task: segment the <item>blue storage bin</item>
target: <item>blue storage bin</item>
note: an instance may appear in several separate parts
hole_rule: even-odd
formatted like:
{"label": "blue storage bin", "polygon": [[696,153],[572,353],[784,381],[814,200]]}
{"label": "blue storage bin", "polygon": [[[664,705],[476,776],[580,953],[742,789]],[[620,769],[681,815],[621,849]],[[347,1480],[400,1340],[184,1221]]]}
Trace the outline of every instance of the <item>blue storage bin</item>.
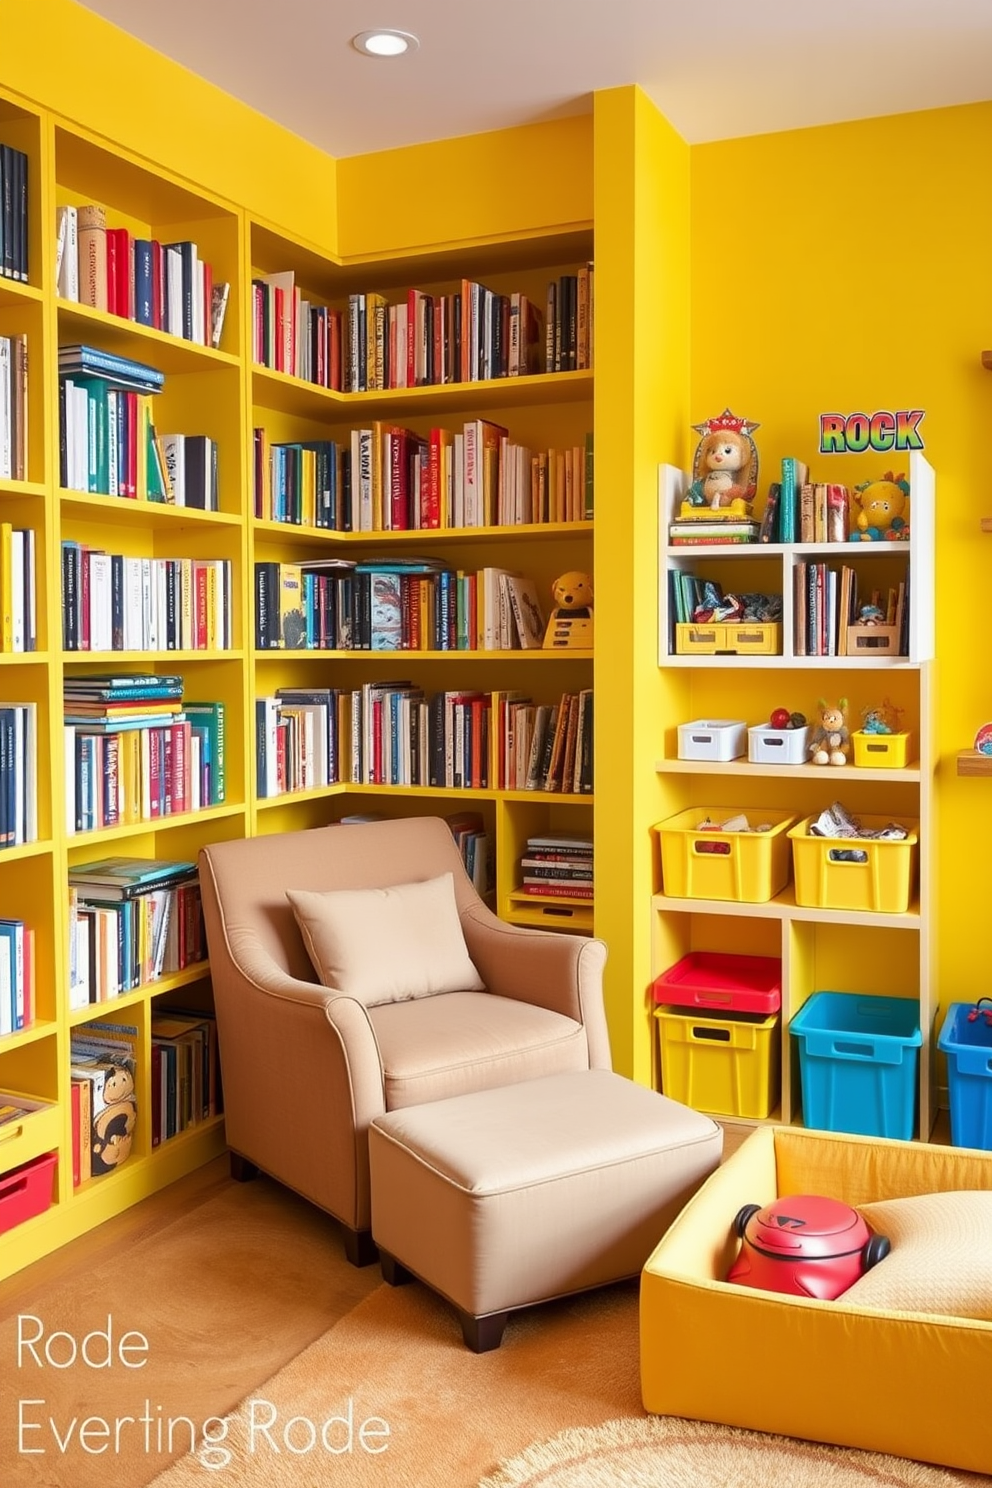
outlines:
{"label": "blue storage bin", "polygon": [[917,1000],[823,991],[813,993],[789,1025],[799,1045],[803,1116],[806,1127],[856,1134],[910,1140],[915,1135],[919,1050],[922,1040]]}
{"label": "blue storage bin", "polygon": [[938,1040],[938,1047],[947,1057],[950,1108],[951,1140],[953,1145],[992,1150],[992,1029],[981,1014],[975,1022],[968,1022],[968,1013],[974,1009],[974,1003],[952,1003],[949,1007]]}

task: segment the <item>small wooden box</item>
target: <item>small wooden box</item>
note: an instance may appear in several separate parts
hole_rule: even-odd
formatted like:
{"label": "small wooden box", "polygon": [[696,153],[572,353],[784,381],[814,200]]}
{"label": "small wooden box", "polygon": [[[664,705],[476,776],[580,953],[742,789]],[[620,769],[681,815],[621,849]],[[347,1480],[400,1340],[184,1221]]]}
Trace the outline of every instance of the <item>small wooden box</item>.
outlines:
{"label": "small wooden box", "polygon": [[847,654],[851,656],[865,655],[874,658],[889,656],[896,656],[900,654],[900,628],[896,626],[872,625],[848,625],[847,630]]}

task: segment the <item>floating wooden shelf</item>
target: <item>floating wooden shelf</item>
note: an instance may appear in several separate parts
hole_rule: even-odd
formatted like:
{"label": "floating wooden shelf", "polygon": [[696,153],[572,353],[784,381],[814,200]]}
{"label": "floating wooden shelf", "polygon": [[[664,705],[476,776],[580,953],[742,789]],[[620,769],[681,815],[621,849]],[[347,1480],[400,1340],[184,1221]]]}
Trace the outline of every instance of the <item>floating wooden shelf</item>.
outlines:
{"label": "floating wooden shelf", "polygon": [[992,532],[992,517],[982,517],[980,520],[981,531],[985,532]]}
{"label": "floating wooden shelf", "polygon": [[981,354],[981,358],[983,367],[988,370],[992,370],[992,350],[984,350]]}
{"label": "floating wooden shelf", "polygon": [[957,775],[972,777],[979,776],[992,776],[992,756],[984,754],[974,749],[957,752]]}

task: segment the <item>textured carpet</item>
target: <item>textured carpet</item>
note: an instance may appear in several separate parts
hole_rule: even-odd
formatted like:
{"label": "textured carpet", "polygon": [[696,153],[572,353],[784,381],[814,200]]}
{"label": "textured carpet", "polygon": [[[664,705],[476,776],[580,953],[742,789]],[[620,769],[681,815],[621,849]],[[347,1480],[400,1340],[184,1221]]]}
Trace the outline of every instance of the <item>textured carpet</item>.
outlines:
{"label": "textured carpet", "polygon": [[502,1463],[498,1471],[484,1478],[478,1488],[964,1488],[974,1488],[990,1480],[876,1454],[824,1446],[715,1425],[668,1418],[615,1419],[598,1427],[568,1430]]}
{"label": "textured carpet", "polygon": [[[638,1370],[637,1285],[629,1283],[511,1316],[501,1349],[481,1356],[465,1349],[454,1312],[420,1285],[378,1289],[244,1403],[225,1423],[225,1440],[215,1449],[216,1479],[227,1488],[320,1488],[337,1483],[352,1488],[470,1488],[501,1459],[577,1423],[597,1424],[621,1415],[641,1416]],[[156,1479],[155,1488],[200,1488],[208,1477],[202,1450],[180,1461]],[[268,1437],[258,1427],[270,1421]],[[220,1452],[232,1453],[222,1466]]]}

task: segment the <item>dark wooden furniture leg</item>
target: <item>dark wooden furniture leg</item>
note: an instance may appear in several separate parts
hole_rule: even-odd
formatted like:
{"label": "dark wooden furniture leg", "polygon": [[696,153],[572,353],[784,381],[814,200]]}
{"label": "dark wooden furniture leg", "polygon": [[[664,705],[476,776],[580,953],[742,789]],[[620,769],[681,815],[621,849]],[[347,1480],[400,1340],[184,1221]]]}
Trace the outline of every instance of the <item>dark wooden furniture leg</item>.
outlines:
{"label": "dark wooden furniture leg", "polygon": [[392,1255],[380,1249],[379,1258],[383,1278],[389,1286],[398,1287],[414,1281],[414,1275]]}
{"label": "dark wooden furniture leg", "polygon": [[363,1267],[374,1262],[378,1256],[378,1250],[372,1238],[371,1230],[355,1230],[343,1225],[342,1227],[346,1257],[353,1266]]}
{"label": "dark wooden furniture leg", "polygon": [[229,1155],[230,1159],[230,1174],[232,1179],[238,1182],[248,1182],[256,1178],[259,1173],[259,1167],[238,1153],[231,1151]]}
{"label": "dark wooden furniture leg", "polygon": [[464,1341],[467,1347],[475,1353],[482,1353],[494,1350],[500,1347],[508,1315],[505,1311],[480,1317],[476,1317],[459,1309],[459,1313]]}

